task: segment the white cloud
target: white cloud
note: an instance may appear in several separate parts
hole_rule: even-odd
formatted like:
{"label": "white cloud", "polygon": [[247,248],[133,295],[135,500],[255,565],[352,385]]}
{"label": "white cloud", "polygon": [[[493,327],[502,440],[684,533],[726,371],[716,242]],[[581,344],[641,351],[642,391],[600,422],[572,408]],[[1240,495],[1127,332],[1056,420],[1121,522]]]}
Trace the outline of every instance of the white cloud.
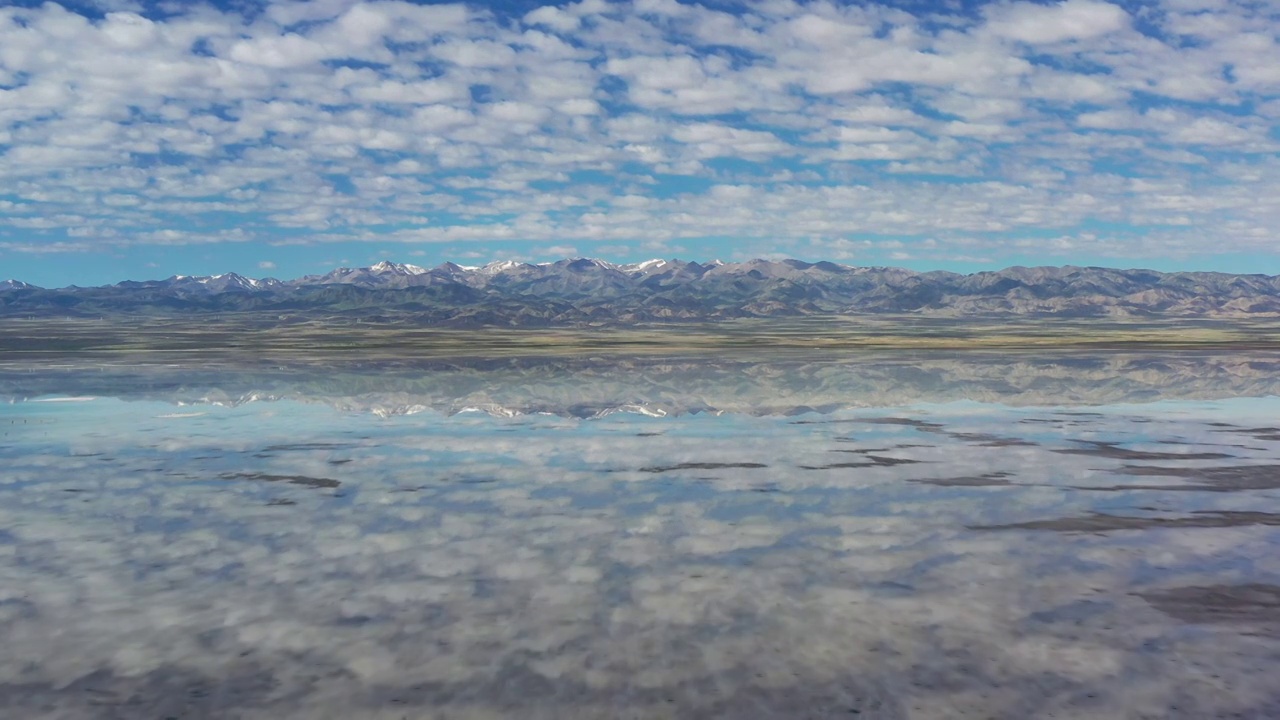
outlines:
{"label": "white cloud", "polygon": [[555,245],[551,246],[538,248],[534,252],[544,257],[559,258],[579,256],[579,252],[576,247],[568,245]]}
{"label": "white cloud", "polygon": [[1095,0],[1065,0],[1060,3],[1045,5],[1028,2],[1018,2],[1003,6],[995,6],[989,12],[987,29],[998,36],[1033,44],[1052,43],[1070,40],[1084,40],[1125,29],[1129,24],[1128,12],[1116,5]]}
{"label": "white cloud", "polygon": [[[892,5],[765,2],[733,13],[696,3],[590,1],[534,8],[519,18],[453,5],[328,1],[273,3],[256,19],[202,5],[159,17],[123,2],[97,20],[56,5],[0,8],[0,183],[32,208],[0,218],[0,239],[20,248],[81,237],[107,244],[154,241],[182,215],[229,212],[255,237],[271,238],[285,228],[317,228],[330,240],[376,238],[371,226],[407,227],[402,240],[516,239],[536,243],[597,240],[633,245],[653,239],[773,234],[779,243],[860,233],[894,233],[916,242],[949,222],[932,211],[944,207],[965,231],[1127,220],[1200,229],[1205,253],[1254,237],[1278,219],[1270,205],[1241,208],[1240,195],[1280,195],[1273,163],[1280,49],[1274,38],[1275,17],[1261,6],[1228,1],[1205,5],[1169,0],[1145,19],[1167,35],[1137,30],[1122,6],[1096,1],[991,3],[974,17],[914,11]],[[1117,165],[1138,178],[1190,172],[1194,207],[1161,207],[1123,183],[1092,188],[1090,207],[1069,203],[1097,166]],[[723,198],[670,181],[671,175],[752,188],[751,207],[724,207]],[[1025,202],[984,203],[968,181],[981,176],[1021,190]],[[1248,188],[1208,178],[1224,162],[1266,168]],[[823,194],[876,204],[855,209],[825,204]],[[624,197],[628,215],[603,213]],[[222,236],[187,232],[181,236],[215,242]],[[993,236],[987,250],[1009,249]]]}
{"label": "white cloud", "polygon": [[1136,130],[1141,128],[1143,122],[1137,112],[1127,109],[1120,109],[1116,110],[1106,110],[1083,113],[1077,117],[1076,121],[1081,127],[1116,130]]}
{"label": "white cloud", "polygon": [[1201,117],[1170,128],[1167,135],[1172,141],[1180,143],[1213,145],[1234,144],[1260,139],[1253,133],[1238,125],[1211,118]]}
{"label": "white cloud", "polygon": [[541,25],[561,33],[568,33],[577,29],[581,23],[580,17],[553,6],[545,6],[529,12],[522,18],[527,25]]}
{"label": "white cloud", "polygon": [[278,69],[307,65],[329,56],[329,51],[320,44],[294,33],[289,33],[276,37],[268,37],[238,42],[231,47],[228,53],[230,59],[238,62]]}

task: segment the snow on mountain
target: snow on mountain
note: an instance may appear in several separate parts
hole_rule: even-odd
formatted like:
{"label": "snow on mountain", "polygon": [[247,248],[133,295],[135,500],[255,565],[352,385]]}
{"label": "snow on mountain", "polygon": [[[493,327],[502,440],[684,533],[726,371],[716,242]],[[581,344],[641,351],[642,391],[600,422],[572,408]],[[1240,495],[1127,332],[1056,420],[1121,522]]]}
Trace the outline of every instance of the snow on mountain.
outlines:
{"label": "snow on mountain", "polygon": [[[371,287],[393,287],[400,288],[418,284],[417,278],[429,275],[430,270],[414,265],[382,261],[366,268],[338,268],[324,275],[309,275],[289,282],[288,285],[299,286],[339,284],[347,284]],[[459,266],[452,266],[460,271]]]}
{"label": "snow on mountain", "polygon": [[571,270],[580,270],[592,267],[614,270],[619,270],[620,266],[610,262],[594,258],[580,257],[575,257],[552,265],[562,265]]}
{"label": "snow on mountain", "polygon": [[253,291],[274,289],[282,285],[281,281],[273,278],[253,279],[232,272],[209,276],[193,276],[175,275],[167,280],[156,283],[135,283],[129,284],[151,287],[159,286],[192,292],[205,292],[214,293],[238,291]]}
{"label": "snow on mountain", "polygon": [[[503,259],[475,268],[447,262],[431,269],[385,261],[363,268],[342,268],[285,282],[270,278],[254,279],[231,273],[207,276],[173,276],[166,280],[128,281],[101,288],[64,288],[58,291],[4,294],[4,308],[65,313],[72,304],[83,314],[156,308],[157,296],[166,294],[178,301],[199,300],[192,310],[284,308],[301,314],[340,306],[344,312],[409,313],[423,322],[459,325],[548,325],[586,323],[717,320],[735,318],[885,312],[941,315],[988,314],[1085,316],[1280,316],[1280,276],[1177,273],[1099,268],[1011,268],[965,275],[783,259],[701,263],[661,258],[623,264],[579,257],[535,264]],[[0,292],[34,287],[14,280],[0,282]],[[79,297],[70,305],[50,292]]]}
{"label": "snow on mountain", "polygon": [[429,271],[421,267],[409,264],[399,264],[384,260],[368,268],[369,272],[380,274],[389,273],[399,275],[419,275],[424,274]]}
{"label": "snow on mountain", "polygon": [[629,274],[636,273],[645,273],[653,271],[660,270],[671,263],[665,259],[657,258],[637,263],[632,263],[617,265],[616,268]]}
{"label": "snow on mountain", "polygon": [[225,289],[230,289],[234,288],[243,289],[255,289],[260,285],[260,281],[242,276],[236,273],[226,273],[203,278],[201,278],[197,281],[207,286],[220,286]]}
{"label": "snow on mountain", "polygon": [[527,266],[526,263],[513,260],[506,260],[502,261],[495,261],[478,268],[478,272],[484,275],[494,275],[506,272]]}
{"label": "snow on mountain", "polygon": [[8,279],[10,280],[0,281],[0,290],[36,289],[38,289],[37,286],[14,279]]}

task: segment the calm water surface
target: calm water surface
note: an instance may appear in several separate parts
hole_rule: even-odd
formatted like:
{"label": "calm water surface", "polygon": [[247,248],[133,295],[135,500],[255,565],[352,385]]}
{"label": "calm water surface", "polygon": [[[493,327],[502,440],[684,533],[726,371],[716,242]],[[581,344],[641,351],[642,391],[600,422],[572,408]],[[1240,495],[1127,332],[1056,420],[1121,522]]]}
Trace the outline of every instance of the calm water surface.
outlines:
{"label": "calm water surface", "polygon": [[782,359],[483,360],[226,368],[182,362],[0,364],[0,478],[0,718],[1276,718],[1280,712],[1280,356],[945,357],[895,355],[818,362]]}

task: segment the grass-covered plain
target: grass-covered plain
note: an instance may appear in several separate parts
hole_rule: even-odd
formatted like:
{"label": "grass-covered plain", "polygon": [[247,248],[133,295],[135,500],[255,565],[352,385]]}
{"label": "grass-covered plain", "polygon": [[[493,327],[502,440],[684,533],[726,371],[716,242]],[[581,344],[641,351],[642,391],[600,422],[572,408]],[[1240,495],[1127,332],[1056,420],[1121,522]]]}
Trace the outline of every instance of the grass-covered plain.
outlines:
{"label": "grass-covered plain", "polygon": [[70,354],[110,354],[157,351],[231,357],[321,354],[359,354],[363,356],[473,356],[735,352],[767,349],[805,351],[877,349],[1002,350],[1064,348],[1099,349],[1184,348],[1209,349],[1280,349],[1280,321],[1274,318],[1221,320],[1151,319],[1137,320],[1077,319],[959,320],[886,315],[732,321],[710,324],[673,324],[588,328],[485,328],[465,329],[422,327],[407,323],[368,323],[346,319],[289,321],[249,314],[187,320],[167,318],[105,319],[40,319],[0,318],[0,353],[14,358]]}

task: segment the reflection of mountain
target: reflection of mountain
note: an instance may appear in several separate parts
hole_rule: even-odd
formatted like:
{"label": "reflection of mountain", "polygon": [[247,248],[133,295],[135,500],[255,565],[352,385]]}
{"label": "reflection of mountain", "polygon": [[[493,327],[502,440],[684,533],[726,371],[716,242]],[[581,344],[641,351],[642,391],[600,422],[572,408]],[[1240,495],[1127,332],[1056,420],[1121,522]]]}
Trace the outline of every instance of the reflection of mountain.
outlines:
{"label": "reflection of mountain", "polygon": [[231,405],[281,399],[323,403],[345,411],[393,415],[429,411],[451,414],[472,411],[504,416],[540,413],[587,418],[625,411],[661,416],[706,412],[757,415],[790,415],[810,411],[826,412],[849,407],[884,407],[913,403],[965,400],[1020,405],[1080,405],[1280,395],[1280,355],[1272,353],[1230,354],[1179,353],[1034,355],[914,355],[899,353],[817,361],[772,358],[716,362],[673,358],[585,359],[530,359],[380,363],[245,369],[161,366],[75,366],[37,371],[0,368],[0,398],[15,400],[46,395],[87,395],[160,400],[174,403]]}

